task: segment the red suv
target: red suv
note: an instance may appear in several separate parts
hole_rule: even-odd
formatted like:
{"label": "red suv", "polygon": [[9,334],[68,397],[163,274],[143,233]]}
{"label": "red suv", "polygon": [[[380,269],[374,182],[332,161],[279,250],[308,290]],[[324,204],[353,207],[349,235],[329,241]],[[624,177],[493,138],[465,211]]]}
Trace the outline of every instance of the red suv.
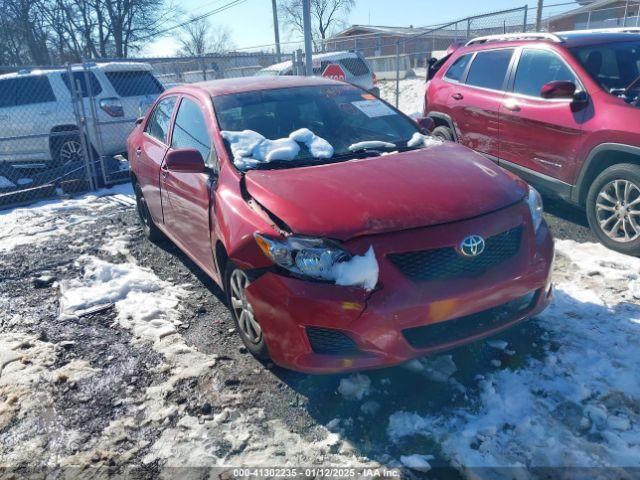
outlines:
{"label": "red suv", "polygon": [[551,298],[550,270],[554,245],[542,215],[540,196],[522,181],[466,147],[433,139],[409,118],[361,88],[327,79],[290,77],[254,77],[180,86],[163,93],[145,118],[140,121],[128,140],[133,182],[144,233],[153,240],[165,234],[225,291],[238,332],[248,349],[259,358],[269,356],[279,365],[309,372],[326,372],[387,366],[482,338],[513,325],[543,310]]}
{"label": "red suv", "polygon": [[426,88],[425,111],[436,123],[434,135],[461,143],[483,154],[503,167],[516,173],[541,190],[586,208],[589,223],[601,242],[611,248],[627,254],[640,256],[640,28],[546,34],[509,34],[475,39],[431,67],[433,75]]}

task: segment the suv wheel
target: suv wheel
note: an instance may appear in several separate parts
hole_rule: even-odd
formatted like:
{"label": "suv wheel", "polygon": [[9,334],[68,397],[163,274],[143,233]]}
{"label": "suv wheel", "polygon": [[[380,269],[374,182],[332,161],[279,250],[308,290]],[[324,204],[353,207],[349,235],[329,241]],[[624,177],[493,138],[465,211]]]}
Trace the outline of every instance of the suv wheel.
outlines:
{"label": "suv wheel", "polygon": [[437,126],[432,132],[432,136],[443,139],[444,140],[451,141],[455,141],[455,138],[453,132],[449,127],[443,126]]}
{"label": "suv wheel", "polygon": [[256,357],[263,360],[269,358],[261,327],[257,320],[252,307],[245,293],[246,287],[251,283],[246,273],[229,261],[225,273],[225,280],[224,285],[228,304],[233,318],[241,338],[247,349]]}
{"label": "suv wheel", "polygon": [[640,256],[640,166],[632,164],[619,164],[606,169],[595,179],[588,192],[586,209],[590,226],[598,238],[605,246],[625,254]]}
{"label": "suv wheel", "polygon": [[155,224],[151,216],[140,186],[136,181],[134,188],[138,215],[143,230],[143,234],[152,242],[158,242],[164,240],[164,235]]}
{"label": "suv wheel", "polygon": [[53,142],[52,149],[53,159],[55,166],[63,166],[72,163],[84,160],[84,155],[80,138],[77,134],[72,134],[70,135],[66,135],[56,139]]}

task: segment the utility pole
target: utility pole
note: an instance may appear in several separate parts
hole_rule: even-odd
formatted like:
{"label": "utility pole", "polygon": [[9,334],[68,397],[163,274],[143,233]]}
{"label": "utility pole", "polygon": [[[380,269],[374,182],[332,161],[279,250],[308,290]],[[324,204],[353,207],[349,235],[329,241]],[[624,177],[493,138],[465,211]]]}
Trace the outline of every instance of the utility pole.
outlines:
{"label": "utility pole", "polygon": [[536,32],[540,32],[542,28],[542,17],[544,0],[538,0],[536,15]]}
{"label": "utility pole", "polygon": [[275,44],[276,52],[276,59],[279,64],[281,61],[281,50],[280,43],[279,26],[276,0],[272,0],[273,19],[274,27]]}
{"label": "utility pole", "polygon": [[303,8],[304,44],[305,42],[305,76],[313,76],[312,49],[312,36],[311,15],[310,0],[303,0],[302,4]]}

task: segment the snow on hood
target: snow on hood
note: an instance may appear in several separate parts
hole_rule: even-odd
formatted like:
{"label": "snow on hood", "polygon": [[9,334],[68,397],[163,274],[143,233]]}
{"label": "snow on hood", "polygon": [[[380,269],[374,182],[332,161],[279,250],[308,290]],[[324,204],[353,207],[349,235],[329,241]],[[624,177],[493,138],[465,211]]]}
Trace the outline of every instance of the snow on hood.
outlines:
{"label": "snow on hood", "polygon": [[308,129],[304,128],[292,132],[289,137],[272,140],[268,139],[259,133],[252,130],[236,131],[221,130],[222,137],[229,142],[236,167],[243,169],[249,168],[258,164],[278,160],[292,161],[298,154],[300,150],[299,142],[305,144],[314,158],[329,158],[333,157],[334,150],[331,144]]}
{"label": "snow on hood", "polygon": [[408,142],[407,145],[409,147],[417,147],[422,146],[426,147],[431,146],[443,144],[443,140],[433,136],[423,134],[417,131]]}

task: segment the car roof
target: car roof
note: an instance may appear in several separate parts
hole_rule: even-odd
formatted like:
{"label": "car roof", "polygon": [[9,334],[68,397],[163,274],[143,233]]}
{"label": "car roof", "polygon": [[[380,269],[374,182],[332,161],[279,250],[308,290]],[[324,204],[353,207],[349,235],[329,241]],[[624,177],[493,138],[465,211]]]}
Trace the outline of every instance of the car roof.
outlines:
{"label": "car roof", "polygon": [[[108,72],[121,71],[153,71],[152,67],[149,63],[139,62],[125,62],[112,62],[88,63],[87,65],[90,71],[97,69]],[[35,69],[24,68],[14,72],[0,75],[0,79],[17,78],[21,78],[31,76],[56,74],[68,71],[62,68],[40,69]],[[84,71],[84,65],[80,64],[75,64],[71,66],[73,72]]]}
{"label": "car roof", "polygon": [[[318,54],[312,54],[312,61],[333,60],[337,60],[350,58],[354,58],[358,57],[358,53],[351,51],[340,51],[336,52],[330,52]],[[292,61],[290,60],[285,61],[268,66],[259,71],[282,71],[292,67]]]}
{"label": "car roof", "polygon": [[335,85],[345,85],[345,83],[325,78],[319,77],[285,76],[263,77],[250,76],[252,77],[244,77],[228,79],[215,80],[182,85],[173,88],[167,91],[169,93],[173,92],[178,93],[183,92],[187,92],[195,90],[206,93],[213,97],[217,96],[255,91],[286,88]]}
{"label": "car roof", "polygon": [[564,32],[553,32],[515,33],[491,35],[472,39],[465,45],[464,50],[471,51],[510,46],[513,47],[533,44],[531,43],[557,45],[567,48],[608,43],[628,41],[640,41],[640,28],[631,27],[625,28],[568,31]]}

